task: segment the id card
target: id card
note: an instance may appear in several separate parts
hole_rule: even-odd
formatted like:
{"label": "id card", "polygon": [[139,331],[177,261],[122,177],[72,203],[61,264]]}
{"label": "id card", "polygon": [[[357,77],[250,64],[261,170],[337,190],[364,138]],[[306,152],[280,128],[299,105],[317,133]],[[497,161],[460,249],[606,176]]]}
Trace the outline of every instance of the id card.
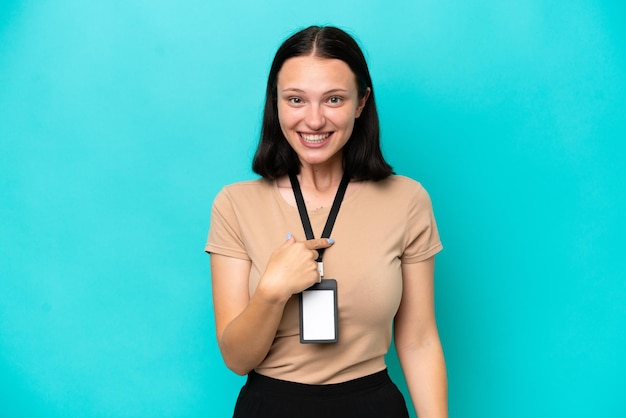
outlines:
{"label": "id card", "polygon": [[336,343],[338,339],[337,281],[333,279],[324,279],[319,283],[315,284],[300,294],[300,343]]}

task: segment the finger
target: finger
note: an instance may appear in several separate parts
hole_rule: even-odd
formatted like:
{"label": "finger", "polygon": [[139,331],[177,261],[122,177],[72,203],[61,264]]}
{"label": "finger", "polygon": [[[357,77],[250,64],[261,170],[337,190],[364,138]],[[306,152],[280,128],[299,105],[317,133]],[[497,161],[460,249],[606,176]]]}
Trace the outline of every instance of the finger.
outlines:
{"label": "finger", "polygon": [[319,239],[315,239],[304,241],[305,244],[308,249],[313,250],[325,248],[327,248],[333,245],[334,244],[334,240],[330,238],[326,239],[327,238],[321,238]]}
{"label": "finger", "polygon": [[286,239],[281,246],[281,247],[285,247],[290,245],[296,242],[295,237],[293,237],[291,233],[289,233],[286,235]]}

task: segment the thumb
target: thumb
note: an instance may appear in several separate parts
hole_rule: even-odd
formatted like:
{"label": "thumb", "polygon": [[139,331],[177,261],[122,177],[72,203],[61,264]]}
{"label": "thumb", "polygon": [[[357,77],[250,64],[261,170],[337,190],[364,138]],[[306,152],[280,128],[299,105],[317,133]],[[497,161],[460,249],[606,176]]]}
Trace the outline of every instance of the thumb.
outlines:
{"label": "thumb", "polygon": [[328,248],[334,244],[334,240],[331,238],[318,238],[320,239],[315,239],[304,241],[305,244],[308,249],[313,250]]}

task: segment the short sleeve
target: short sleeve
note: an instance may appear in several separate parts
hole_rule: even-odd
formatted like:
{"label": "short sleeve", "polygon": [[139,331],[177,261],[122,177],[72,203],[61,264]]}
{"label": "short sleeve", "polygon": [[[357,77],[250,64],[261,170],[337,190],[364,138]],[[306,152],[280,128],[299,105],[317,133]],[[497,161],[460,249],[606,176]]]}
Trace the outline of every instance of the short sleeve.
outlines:
{"label": "short sleeve", "polygon": [[433,211],[432,204],[430,197],[426,190],[417,182],[417,188],[410,198],[407,214],[407,226],[405,238],[405,248],[401,258],[402,263],[415,263],[423,261],[431,257],[443,249],[439,235]]}
{"label": "short sleeve", "polygon": [[205,248],[206,253],[213,253],[241,259],[249,259],[248,255],[242,240],[241,230],[236,212],[226,187],[219,192],[213,203],[208,238]]}

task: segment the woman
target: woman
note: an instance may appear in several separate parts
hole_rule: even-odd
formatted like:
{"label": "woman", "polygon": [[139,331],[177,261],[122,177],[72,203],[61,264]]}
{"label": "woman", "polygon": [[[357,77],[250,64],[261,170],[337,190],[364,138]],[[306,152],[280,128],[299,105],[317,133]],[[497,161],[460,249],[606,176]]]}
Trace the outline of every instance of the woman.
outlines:
{"label": "woman", "polygon": [[[225,187],[215,199],[206,251],[210,253],[217,338],[224,361],[231,370],[248,378],[235,407],[234,417],[408,417],[404,397],[388,377],[384,359],[391,342],[393,324],[396,349],[412,399],[420,418],[447,417],[447,386],[444,360],[435,320],[433,293],[434,255],[442,249],[428,195],[418,182],[394,174],[380,151],[378,119],[371,80],[364,56],[354,39],[340,29],[329,27],[309,27],[288,38],[278,50],[269,73],[261,137],[252,167],[262,178]],[[299,294],[321,280],[316,259],[323,253],[323,277],[333,277],[337,286],[337,342],[305,344],[301,342]],[[320,237],[335,201],[336,222],[331,237]],[[315,238],[304,236],[305,218],[310,219]],[[338,192],[343,178],[346,186],[343,200]],[[303,199],[298,210],[298,188]]]}

